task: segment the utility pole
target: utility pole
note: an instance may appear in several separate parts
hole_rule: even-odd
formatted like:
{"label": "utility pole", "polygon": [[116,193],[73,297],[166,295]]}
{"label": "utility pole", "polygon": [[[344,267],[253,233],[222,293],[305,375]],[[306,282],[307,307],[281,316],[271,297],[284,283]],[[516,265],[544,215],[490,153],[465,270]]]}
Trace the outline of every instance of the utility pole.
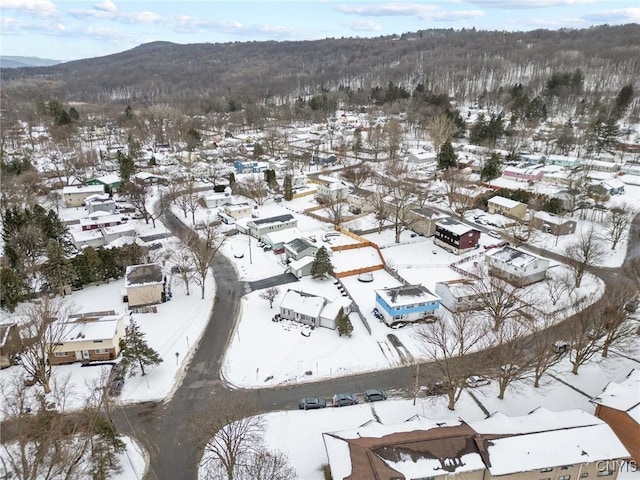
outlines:
{"label": "utility pole", "polygon": [[416,362],[416,372],[415,376],[414,393],[413,404],[415,407],[416,403],[418,391],[419,373],[419,364],[420,363]]}

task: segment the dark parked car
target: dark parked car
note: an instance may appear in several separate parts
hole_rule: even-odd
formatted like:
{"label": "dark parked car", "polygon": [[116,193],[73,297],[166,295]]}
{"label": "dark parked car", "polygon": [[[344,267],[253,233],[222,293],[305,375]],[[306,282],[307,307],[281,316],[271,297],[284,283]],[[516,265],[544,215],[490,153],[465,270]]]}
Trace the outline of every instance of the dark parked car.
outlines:
{"label": "dark parked car", "polygon": [[371,390],[366,390],[364,395],[365,399],[365,401],[370,402],[386,400],[387,399],[387,395],[386,394],[383,390],[379,389],[369,389]]}
{"label": "dark parked car", "polygon": [[112,396],[116,396],[120,395],[123,386],[125,381],[123,376],[117,376],[112,382],[109,391],[109,395]]}
{"label": "dark parked car", "polygon": [[299,401],[299,409],[307,410],[308,409],[317,409],[326,407],[326,403],[324,398],[318,397],[307,397],[309,398],[304,398]]}
{"label": "dark parked car", "polygon": [[340,394],[335,394],[333,397],[333,406],[336,407],[354,405],[358,403],[357,395],[349,393],[342,393]]}

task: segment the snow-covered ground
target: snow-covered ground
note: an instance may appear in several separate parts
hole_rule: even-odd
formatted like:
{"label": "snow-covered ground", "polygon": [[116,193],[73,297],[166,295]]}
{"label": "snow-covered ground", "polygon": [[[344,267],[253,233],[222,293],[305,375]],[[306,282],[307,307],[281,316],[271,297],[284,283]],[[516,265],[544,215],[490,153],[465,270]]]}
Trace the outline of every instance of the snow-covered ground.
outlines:
{"label": "snow-covered ground", "polygon": [[[322,480],[321,467],[328,462],[321,433],[351,429],[378,418],[384,424],[400,423],[417,414],[439,421],[455,421],[459,419],[470,421],[484,419],[485,415],[479,405],[464,391],[454,411],[448,411],[445,397],[424,397],[420,395],[415,406],[413,401],[396,397],[383,402],[360,404],[348,407],[303,411],[280,411],[263,415],[266,425],[265,442],[269,449],[285,452],[300,478],[307,480]],[[596,408],[588,400],[597,395],[610,381],[621,382],[633,368],[640,368],[640,361],[613,354],[608,358],[597,358],[580,368],[578,376],[571,374],[569,361],[565,359],[556,366],[551,373],[561,381],[548,376],[544,377],[544,384],[536,390],[529,381],[508,388],[504,400],[497,399],[497,387],[495,383],[470,390],[490,413],[500,412],[510,416],[524,415],[541,406],[553,411],[580,409],[593,414]],[[617,478],[639,479],[638,473],[631,472]],[[200,478],[204,478],[205,470],[200,468]],[[640,343],[633,348],[635,352],[640,351]]]}

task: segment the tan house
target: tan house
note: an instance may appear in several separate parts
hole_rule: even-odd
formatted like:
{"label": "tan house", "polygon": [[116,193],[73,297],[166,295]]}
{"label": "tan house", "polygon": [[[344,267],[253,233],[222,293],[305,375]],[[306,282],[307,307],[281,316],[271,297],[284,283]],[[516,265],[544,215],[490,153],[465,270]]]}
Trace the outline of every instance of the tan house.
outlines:
{"label": "tan house", "polygon": [[111,360],[117,358],[120,352],[120,341],[125,335],[125,315],[108,315],[99,317],[83,317],[56,322],[61,323],[64,330],[63,337],[53,350],[53,355],[49,360],[52,365],[68,364],[79,361],[84,362]]}
{"label": "tan house", "polygon": [[599,396],[590,401],[596,405],[595,415],[607,423],[615,433],[630,453],[633,460],[640,465],[640,370],[633,369],[621,383],[612,382],[607,385]]}
{"label": "tan house", "polygon": [[410,210],[408,217],[411,222],[411,229],[417,233],[429,237],[435,235],[437,222],[444,219],[449,218],[446,214],[430,208],[424,207]]}
{"label": "tan house", "polygon": [[93,195],[104,193],[104,185],[77,185],[75,186],[67,186],[63,188],[63,198],[66,207],[78,207],[83,205],[86,198]]}
{"label": "tan house", "polygon": [[574,220],[543,211],[539,211],[534,214],[531,223],[533,227],[544,232],[557,236],[575,233],[576,229],[576,221]]}
{"label": "tan house", "polygon": [[157,304],[164,301],[165,291],[165,284],[161,264],[157,263],[128,266],[125,273],[125,285],[129,307],[136,307]]}
{"label": "tan house", "polygon": [[495,196],[488,200],[487,208],[490,214],[500,214],[512,218],[524,220],[526,214],[527,206],[526,204],[519,202],[500,196]]}
{"label": "tan house", "polygon": [[433,420],[417,415],[400,424],[384,425],[372,420],[353,430],[322,434],[333,480],[412,480],[421,479],[446,480],[456,478],[467,480],[542,480],[574,480],[605,477],[609,480],[616,480],[618,473],[616,463],[627,457],[628,452],[609,426],[601,420],[581,410],[554,412],[539,407],[527,415],[514,418],[496,412],[483,420],[468,422],[461,420]]}
{"label": "tan house", "polygon": [[236,220],[240,218],[249,217],[251,216],[253,210],[251,206],[247,203],[240,203],[238,204],[231,204],[223,206],[223,211],[227,216],[232,218]]}

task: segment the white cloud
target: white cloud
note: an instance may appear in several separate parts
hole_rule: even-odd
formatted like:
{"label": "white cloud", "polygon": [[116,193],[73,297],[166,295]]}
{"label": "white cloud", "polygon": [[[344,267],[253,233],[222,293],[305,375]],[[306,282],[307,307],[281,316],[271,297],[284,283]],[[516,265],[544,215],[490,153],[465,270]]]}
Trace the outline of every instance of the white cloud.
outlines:
{"label": "white cloud", "polygon": [[139,23],[149,24],[160,23],[162,19],[161,16],[153,12],[148,11],[136,12],[123,12],[115,10],[100,9],[94,8],[96,9],[73,9],[68,13],[73,17],[81,19],[86,18],[92,18],[110,20],[117,22],[132,24]]}
{"label": "white cloud", "polygon": [[25,12],[38,17],[50,17],[58,15],[58,11],[54,3],[49,0],[0,0],[0,8],[6,8]]}
{"label": "white cloud", "polygon": [[375,22],[371,20],[362,20],[364,21],[359,21],[348,23],[345,25],[352,30],[357,31],[372,31],[372,32],[381,30],[381,26]]}
{"label": "white cloud", "polygon": [[464,19],[480,17],[484,15],[483,10],[444,10],[441,6],[435,5],[429,5],[414,3],[387,3],[383,4],[351,5],[342,5],[335,8],[342,13],[352,15],[380,17],[387,16],[412,16],[427,21],[454,21]]}
{"label": "white cloud", "polygon": [[297,29],[280,25],[269,24],[247,25],[237,21],[222,21],[197,18],[186,15],[179,15],[167,22],[169,26],[177,32],[182,33],[196,33],[205,31],[209,32],[213,31],[238,35],[243,36],[261,36],[285,38],[293,38],[301,34]]}
{"label": "white cloud", "polygon": [[611,22],[613,21],[618,22],[631,23],[640,22],[640,8],[626,8],[622,9],[616,9],[591,13],[592,14],[583,15],[583,18],[588,21],[599,22]]}
{"label": "white cloud", "polygon": [[109,12],[113,12],[117,11],[117,8],[114,3],[110,0],[104,0],[94,5],[94,9],[97,10],[105,11]]}
{"label": "white cloud", "polygon": [[595,3],[596,0],[467,0],[469,3],[481,6],[487,8],[510,9],[518,9],[541,8],[566,6]]}

